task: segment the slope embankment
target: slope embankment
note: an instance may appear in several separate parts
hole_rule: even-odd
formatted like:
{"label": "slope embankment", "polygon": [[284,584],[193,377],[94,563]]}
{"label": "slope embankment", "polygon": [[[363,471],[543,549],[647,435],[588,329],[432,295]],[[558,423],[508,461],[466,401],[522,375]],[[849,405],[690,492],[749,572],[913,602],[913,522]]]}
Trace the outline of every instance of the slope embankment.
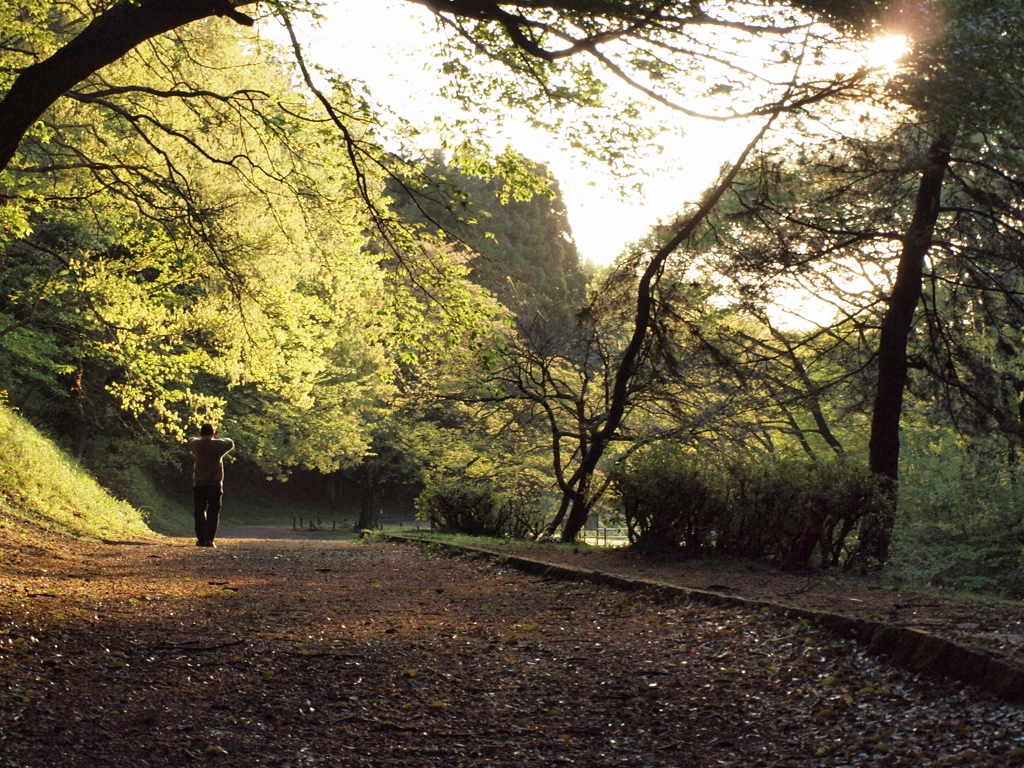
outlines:
{"label": "slope embankment", "polygon": [[53,535],[66,535],[99,540],[122,540],[156,536],[146,525],[141,512],[126,502],[114,498],[59,447],[10,409],[0,406],[0,538],[0,542],[15,536],[21,542],[38,537],[42,541]]}

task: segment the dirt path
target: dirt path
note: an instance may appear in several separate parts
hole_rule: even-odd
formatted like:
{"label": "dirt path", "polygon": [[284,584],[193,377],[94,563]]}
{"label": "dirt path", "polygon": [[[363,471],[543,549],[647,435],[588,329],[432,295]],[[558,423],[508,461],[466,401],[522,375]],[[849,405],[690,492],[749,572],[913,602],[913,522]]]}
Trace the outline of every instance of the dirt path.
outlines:
{"label": "dirt path", "polygon": [[672,585],[709,591],[817,611],[837,613],[855,618],[881,621],[927,632],[964,645],[980,646],[1024,664],[1024,600],[991,600],[916,590],[876,579],[824,573],[786,573],[763,564],[728,561],[684,560],[677,562],[647,563],[638,560],[624,550],[583,548],[577,552],[565,547],[499,545],[486,548],[498,553],[512,554],[575,567],[622,574]]}
{"label": "dirt path", "polygon": [[196,548],[184,540],[106,546],[51,540],[38,547],[6,548],[0,587],[0,763],[21,768],[146,766],[608,766],[1024,766],[1024,711],[971,689],[912,679],[846,642],[774,616],[688,603],[664,604],[591,585],[538,579],[494,563],[451,558],[408,545],[222,538],[217,549]]}
{"label": "dirt path", "polygon": [[322,541],[331,539],[332,531],[321,531],[297,530],[290,525],[279,525],[222,526],[218,533],[218,542],[236,539],[246,540],[251,539],[309,541]]}

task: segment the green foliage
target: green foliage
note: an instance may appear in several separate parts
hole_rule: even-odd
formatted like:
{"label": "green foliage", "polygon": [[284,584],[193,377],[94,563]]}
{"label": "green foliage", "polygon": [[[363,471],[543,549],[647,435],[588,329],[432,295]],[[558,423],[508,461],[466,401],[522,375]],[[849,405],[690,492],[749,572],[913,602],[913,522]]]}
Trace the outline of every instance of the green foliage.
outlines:
{"label": "green foliage", "polygon": [[904,521],[898,526],[891,565],[909,580],[938,587],[1018,599],[1024,597],[1024,522],[1019,511],[1021,507],[1018,498],[1015,506],[986,508],[994,495],[988,482],[983,480],[974,484],[973,488],[957,488],[951,495],[964,494],[964,514],[960,513],[943,520],[942,509],[929,510],[938,520],[934,522],[918,523]]}
{"label": "green foliage", "polygon": [[416,179],[389,182],[388,189],[394,211],[404,220],[452,243],[452,247],[467,258],[470,279],[494,293],[504,305],[520,313],[531,311],[572,312],[584,299],[585,281],[580,256],[576,248],[557,182],[541,167],[518,156],[498,158],[495,167],[481,159],[459,158],[448,165],[438,156],[424,166]]}
{"label": "green foliage", "polygon": [[887,503],[878,482],[864,466],[840,459],[817,462],[793,459],[774,458],[760,461],[734,460],[727,468],[722,506],[727,511],[720,522],[721,532],[715,544],[718,553],[765,558],[786,565],[803,566],[813,561],[822,566],[852,565],[850,536],[855,533],[858,523],[885,512]]}
{"label": "green foliage", "polygon": [[910,435],[912,449],[901,486],[900,513],[897,524],[892,565],[906,579],[938,587],[1018,598],[1024,597],[1024,492],[1015,451],[987,457],[966,453],[964,441],[956,440],[949,431],[934,429],[916,430]]}
{"label": "green foliage", "polygon": [[[368,424],[378,419],[393,394],[396,356],[417,348],[417,340],[400,323],[424,335],[426,298],[409,294],[366,248],[366,216],[346,143],[337,132],[323,130],[323,114],[292,87],[292,74],[269,45],[232,24],[207,21],[153,40],[84,85],[94,97],[61,101],[46,117],[53,130],[27,139],[9,176],[30,191],[36,203],[25,231],[7,230],[0,256],[0,383],[28,416],[76,444],[121,431],[126,418],[133,422],[132,435],[153,429],[170,444],[203,420],[219,422],[241,443],[241,453],[275,474],[295,465],[331,470],[357,462],[369,447]],[[376,180],[362,178],[370,196]],[[459,281],[453,272],[435,282]],[[352,103],[353,120],[363,113]]]}
{"label": "green foliage", "polygon": [[515,494],[502,493],[492,484],[449,479],[440,479],[430,482],[415,501],[419,517],[429,521],[432,529],[444,533],[458,533],[473,536],[520,539],[536,537],[540,531],[543,521],[524,498]]}
{"label": "green foliage", "polygon": [[[686,263],[665,265],[618,439],[635,446],[654,439],[686,440],[690,453],[661,446],[639,451],[615,476],[637,546],[764,557],[786,564],[839,564],[863,514],[884,515],[870,480],[847,464],[744,459],[756,450],[843,454],[862,440],[876,332],[893,274],[893,244],[906,240],[919,161],[937,124],[958,137],[935,241],[921,322],[912,338],[908,408],[935,424],[954,424],[979,451],[992,427],[1021,434],[1020,274],[1022,6],[1015,0],[908,4],[899,22],[925,24],[896,77],[830,76],[827,50],[847,38],[806,19],[807,12],[859,35],[878,20],[880,2],[829,0],[572,4],[426,1],[453,33],[445,69],[474,118],[448,135],[453,167],[438,163],[398,207],[407,224],[388,218],[376,119],[339,77],[333,95],[349,130],[334,130],[320,104],[298,93],[282,55],[232,25],[210,19],[152,40],[74,88],[29,130],[15,162],[1,176],[0,385],[21,409],[63,436],[106,485],[170,520],[138,466],[159,464],[190,424],[211,418],[240,443],[238,455],[277,475],[299,465],[326,472],[358,469],[371,490],[412,459],[429,475],[466,477],[462,486],[430,482],[422,504],[436,506],[439,525],[534,533],[533,500],[553,487],[591,503],[604,491],[600,466],[591,485],[572,477],[609,413],[608,396],[633,311],[638,258],[622,262],[607,291],[575,326],[548,312],[513,335],[481,284],[517,310],[575,307],[583,281],[556,186],[512,151],[490,162],[474,143],[497,99],[560,134],[579,152],[622,167],[661,128],[648,108],[655,101],[675,114],[763,113],[784,98],[802,102],[800,119],[733,185],[733,199],[689,242]],[[969,463],[906,451],[900,554],[905,569],[933,583],[1019,594],[1022,530],[1012,462]],[[0,8],[0,90],[88,24],[89,8],[31,0]],[[791,288],[830,302],[847,320],[799,335],[769,324],[770,304]],[[873,89],[895,108],[861,102],[847,112],[826,106]],[[389,415],[412,401],[415,410],[389,429]],[[675,229],[667,227],[635,250],[658,247]],[[449,402],[431,411],[426,401],[439,391]],[[609,83],[633,85],[636,103]],[[270,4],[313,13],[312,3]],[[868,131],[847,130],[861,114]],[[835,133],[825,142],[816,121]]]}
{"label": "green foliage", "polygon": [[981,3],[970,0],[947,0],[940,5],[921,5],[919,14],[908,14],[903,31],[917,41],[915,52],[898,76],[889,83],[890,93],[916,108],[929,119],[985,133],[1007,129],[1019,132],[1022,128],[1021,115],[1012,105],[1020,99],[1024,58],[1024,7],[1016,0],[991,0]]}
{"label": "green foliage", "polygon": [[60,449],[4,405],[0,404],[0,442],[4,447],[0,454],[0,527],[10,527],[16,521],[27,522],[55,532],[91,538],[121,539],[151,535],[139,512],[124,501],[113,498]]}
{"label": "green foliage", "polygon": [[613,492],[618,498],[626,523],[631,544],[641,550],[652,551],[680,548],[691,553],[696,553],[712,546],[712,521],[717,518],[716,511],[710,507],[714,495],[706,473],[696,462],[696,456],[679,450],[669,444],[654,445],[633,455],[624,466],[620,465],[611,473]]}
{"label": "green foliage", "polygon": [[689,555],[714,554],[768,560],[788,567],[805,567],[810,564],[833,566],[843,564],[848,538],[862,516],[877,511],[884,502],[874,480],[866,471],[839,460],[817,463],[804,460],[708,457],[666,442],[640,450],[612,471],[613,488],[624,515],[631,544],[642,551],[659,552],[681,551]]}

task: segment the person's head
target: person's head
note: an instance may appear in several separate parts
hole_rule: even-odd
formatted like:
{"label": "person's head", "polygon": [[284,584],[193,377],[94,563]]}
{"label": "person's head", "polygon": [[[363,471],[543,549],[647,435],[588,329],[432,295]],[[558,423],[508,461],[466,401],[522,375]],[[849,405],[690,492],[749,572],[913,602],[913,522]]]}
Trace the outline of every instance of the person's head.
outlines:
{"label": "person's head", "polygon": [[200,432],[200,436],[205,437],[213,437],[215,434],[215,430],[211,423],[205,423],[201,425]]}

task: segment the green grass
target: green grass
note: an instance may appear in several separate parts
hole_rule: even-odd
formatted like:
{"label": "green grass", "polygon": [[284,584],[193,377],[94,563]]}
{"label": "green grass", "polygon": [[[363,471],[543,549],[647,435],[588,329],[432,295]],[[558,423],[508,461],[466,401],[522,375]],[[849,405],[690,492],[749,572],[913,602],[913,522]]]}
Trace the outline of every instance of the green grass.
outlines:
{"label": "green grass", "polygon": [[142,513],[128,503],[114,498],[57,446],[23,419],[0,403],[0,528],[11,529],[21,523],[29,523],[55,533],[95,539],[125,539],[152,536],[153,532],[145,524]]}
{"label": "green grass", "polygon": [[[294,525],[301,519],[306,528],[310,519],[321,521],[320,527],[327,539],[357,539],[358,535],[352,531],[355,519],[340,512],[312,509],[302,504],[282,500],[262,499],[232,487],[231,478],[227,477],[220,520],[220,527],[258,525]],[[147,521],[154,530],[168,536],[192,536],[193,530],[191,488],[182,488],[172,497],[161,493],[147,482],[133,482],[133,497],[139,500]],[[332,524],[336,524],[337,530],[331,531]]]}
{"label": "green grass", "polygon": [[191,535],[193,527],[191,507],[186,505],[183,500],[170,497],[157,488],[148,475],[139,468],[132,468],[123,474],[122,480],[130,490],[128,494],[139,510],[146,524],[154,531],[164,535],[173,536]]}
{"label": "green grass", "polygon": [[607,551],[605,547],[593,546],[581,542],[573,543],[564,543],[560,541],[540,541],[471,536],[462,534],[444,533],[435,532],[425,529],[414,529],[409,527],[385,526],[381,532],[387,534],[404,535],[430,541],[440,541],[468,547],[489,547],[513,545],[517,547],[550,551],[569,550],[585,554],[592,552]]}
{"label": "green grass", "polygon": [[352,517],[339,512],[311,509],[301,504],[278,500],[270,500],[236,499],[232,497],[230,483],[226,483],[221,519],[224,525],[291,525],[300,518],[307,524],[310,519],[320,520],[323,526],[330,527],[332,522],[337,522],[338,528],[344,527],[351,529],[355,521]]}
{"label": "green grass", "polygon": [[[268,500],[261,501],[248,499],[233,501],[229,487],[225,491],[224,504],[221,515],[221,526],[262,525],[297,525],[301,519],[304,528],[308,528],[309,521],[314,519],[322,533],[323,538],[333,540],[356,540],[360,535],[353,531],[355,520],[352,516],[336,511],[311,509],[303,505],[279,500],[272,501]],[[336,530],[331,530],[332,524],[336,524]]]}

